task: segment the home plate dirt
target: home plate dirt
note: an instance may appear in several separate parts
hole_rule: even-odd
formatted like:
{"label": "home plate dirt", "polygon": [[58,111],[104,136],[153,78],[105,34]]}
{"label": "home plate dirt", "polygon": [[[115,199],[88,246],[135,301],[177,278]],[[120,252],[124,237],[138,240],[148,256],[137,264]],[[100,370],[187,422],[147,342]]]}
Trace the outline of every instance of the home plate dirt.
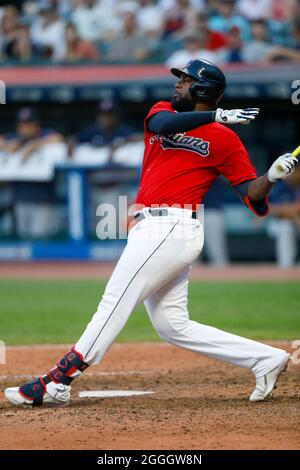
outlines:
{"label": "home plate dirt", "polygon": [[87,391],[79,392],[79,397],[82,398],[100,398],[121,397],[136,396],[143,395],[151,394],[154,392],[150,391],[133,391],[115,390],[107,391],[109,390],[105,391]]}
{"label": "home plate dirt", "polygon": [[[43,346],[7,348],[7,365],[0,365],[0,449],[93,449],[100,450],[127,449],[154,450],[251,449],[300,449],[300,365],[290,364],[287,372],[280,377],[274,396],[266,402],[250,403],[248,398],[255,385],[253,375],[247,370],[211,360],[163,343],[134,343],[128,344],[114,344],[100,365],[88,369],[87,374],[74,382],[70,407],[54,408],[35,407],[31,409],[13,407],[4,400],[3,390],[8,386],[16,386],[23,383],[19,376],[32,377],[46,372],[64,353],[69,346]],[[103,398],[79,398],[78,394],[83,391],[91,392],[96,390],[108,393],[119,390],[128,392],[153,390],[152,394]],[[293,352],[289,344],[276,342],[274,346],[282,346]]]}

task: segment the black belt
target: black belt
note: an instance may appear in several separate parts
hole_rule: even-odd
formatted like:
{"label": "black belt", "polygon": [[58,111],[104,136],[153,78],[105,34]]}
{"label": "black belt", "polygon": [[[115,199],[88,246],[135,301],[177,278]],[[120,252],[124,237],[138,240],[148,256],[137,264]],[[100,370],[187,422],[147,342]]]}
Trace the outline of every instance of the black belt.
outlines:
{"label": "black belt", "polygon": [[[164,208],[158,209],[160,208],[155,208],[153,209],[148,209],[147,212],[152,216],[166,216],[170,215],[169,212],[168,208]],[[146,216],[142,213],[144,212],[139,212],[134,215],[134,219],[139,221],[144,219],[145,217]],[[193,211],[190,218],[197,219],[197,212],[195,211]]]}

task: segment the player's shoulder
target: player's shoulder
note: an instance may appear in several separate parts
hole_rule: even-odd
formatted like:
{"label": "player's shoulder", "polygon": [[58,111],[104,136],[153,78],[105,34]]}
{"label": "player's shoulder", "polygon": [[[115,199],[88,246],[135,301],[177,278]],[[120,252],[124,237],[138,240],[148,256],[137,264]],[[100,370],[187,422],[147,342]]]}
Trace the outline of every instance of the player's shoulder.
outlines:
{"label": "player's shoulder", "polygon": [[163,111],[172,112],[174,113],[175,111],[172,107],[170,102],[164,101],[159,101],[152,106],[148,112],[148,113],[145,118],[145,130],[146,128],[146,124],[149,118],[158,113]]}
{"label": "player's shoulder", "polygon": [[149,112],[156,111],[156,112],[161,111],[166,111],[175,112],[175,111],[172,107],[171,103],[170,102],[161,100],[162,101],[157,102],[150,108]]}

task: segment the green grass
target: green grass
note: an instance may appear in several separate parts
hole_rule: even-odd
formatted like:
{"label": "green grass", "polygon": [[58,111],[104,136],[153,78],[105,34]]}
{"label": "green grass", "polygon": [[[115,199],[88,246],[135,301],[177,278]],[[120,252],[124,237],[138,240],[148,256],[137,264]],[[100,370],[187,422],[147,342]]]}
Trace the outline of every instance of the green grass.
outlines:
{"label": "green grass", "polygon": [[[72,343],[78,339],[95,310],[104,290],[105,282],[90,280],[38,280],[0,280],[0,338],[9,345],[16,344]],[[258,282],[191,282],[189,292],[189,303],[190,317],[197,321],[241,335],[257,339],[300,339],[300,287],[298,282]],[[120,341],[150,341],[159,339],[154,330],[142,305],[132,315],[118,339]]]}

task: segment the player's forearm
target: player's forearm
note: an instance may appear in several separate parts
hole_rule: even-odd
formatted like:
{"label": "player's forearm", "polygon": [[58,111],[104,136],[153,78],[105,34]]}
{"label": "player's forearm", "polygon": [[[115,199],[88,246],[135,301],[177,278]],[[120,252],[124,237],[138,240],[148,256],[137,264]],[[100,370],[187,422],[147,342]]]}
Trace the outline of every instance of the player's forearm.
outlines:
{"label": "player's forearm", "polygon": [[216,122],[223,124],[248,124],[254,120],[259,113],[259,108],[250,108],[225,110],[221,108],[218,108],[214,111],[197,111],[174,113],[167,111],[161,111],[150,117],[147,126],[150,131],[156,134],[174,134],[180,132],[184,132],[192,130],[200,126]]}
{"label": "player's forearm", "polygon": [[179,132],[185,132],[196,128],[196,127],[214,122],[215,118],[215,111],[193,112],[184,112],[176,114],[167,111],[165,112],[160,112],[154,115],[149,119],[148,124],[148,130],[154,133],[165,134],[173,134]]}
{"label": "player's forearm", "polygon": [[253,201],[259,201],[264,199],[269,193],[273,185],[273,183],[268,180],[267,175],[262,175],[264,176],[259,177],[252,181],[250,183],[247,190],[247,194],[249,198]]}

